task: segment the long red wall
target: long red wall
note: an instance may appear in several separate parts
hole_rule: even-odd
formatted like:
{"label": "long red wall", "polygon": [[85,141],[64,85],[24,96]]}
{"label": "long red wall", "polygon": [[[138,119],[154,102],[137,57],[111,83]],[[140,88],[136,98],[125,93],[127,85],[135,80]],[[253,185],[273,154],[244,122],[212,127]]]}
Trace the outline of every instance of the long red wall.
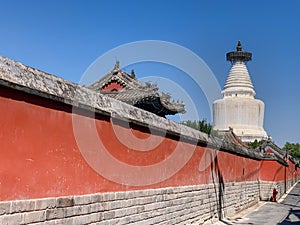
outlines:
{"label": "long red wall", "polygon": [[260,170],[260,180],[265,181],[281,181],[293,179],[296,180],[300,175],[300,169],[295,166],[295,164],[288,159],[285,159],[289,166],[285,166],[273,160],[265,160],[261,161]]}
{"label": "long red wall", "polygon": [[[143,180],[148,185],[136,186],[117,183],[108,179],[96,172],[97,168],[92,168],[86,161],[78,146],[72,124],[72,107],[36,96],[1,87],[0,92],[0,141],[1,145],[0,158],[0,200],[9,200],[51,197],[86,194],[100,192],[119,191],[212,183],[254,181],[261,179],[269,181],[284,179],[282,165],[275,161],[261,161],[244,157],[194,144],[171,135],[158,132],[152,135],[155,140],[163,139],[161,143],[148,151],[139,151],[128,148],[118,138],[116,131],[126,134],[130,132],[137,138],[146,140],[150,135],[148,129],[140,126],[131,124],[130,128],[124,126],[122,122],[114,122],[109,116],[97,115],[95,119],[86,116],[84,112],[79,113],[74,117],[83,122],[80,131],[84,137],[81,142],[86,142],[86,151],[99,169],[103,168],[114,169],[112,164],[97,155],[93,148],[99,147],[90,142],[89,129],[85,124],[95,124],[103,148],[107,149],[110,155],[127,165],[137,166],[136,181]],[[153,177],[163,176],[185,157],[191,156],[180,170],[170,177],[157,183],[150,182]],[[138,170],[139,166],[149,166],[150,170],[143,177]],[[158,164],[167,160],[172,163],[166,164],[168,168],[161,167],[152,169],[151,165]],[[122,176],[123,171],[116,169],[112,176],[120,177],[126,181],[126,177]],[[179,151],[181,157],[174,158],[174,161],[170,161],[174,155],[174,151]]]}

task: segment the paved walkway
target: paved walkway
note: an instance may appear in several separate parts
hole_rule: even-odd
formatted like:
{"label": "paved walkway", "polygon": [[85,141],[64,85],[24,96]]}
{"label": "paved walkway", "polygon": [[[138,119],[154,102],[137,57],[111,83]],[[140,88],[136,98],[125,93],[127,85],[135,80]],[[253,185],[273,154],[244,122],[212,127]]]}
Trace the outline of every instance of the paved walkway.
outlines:
{"label": "paved walkway", "polygon": [[284,199],[280,199],[278,203],[268,202],[264,203],[256,209],[248,214],[238,217],[238,216],[231,219],[225,219],[214,224],[217,225],[300,225],[300,182],[298,182]]}

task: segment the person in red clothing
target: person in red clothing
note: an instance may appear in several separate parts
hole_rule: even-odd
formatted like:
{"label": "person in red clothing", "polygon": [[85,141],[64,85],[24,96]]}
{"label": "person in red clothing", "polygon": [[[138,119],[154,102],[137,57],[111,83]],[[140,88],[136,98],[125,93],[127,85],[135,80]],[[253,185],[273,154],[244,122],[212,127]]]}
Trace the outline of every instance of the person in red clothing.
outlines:
{"label": "person in red clothing", "polygon": [[273,190],[273,193],[271,199],[272,202],[276,202],[277,200],[276,201],[276,196],[278,192],[277,191],[275,187]]}

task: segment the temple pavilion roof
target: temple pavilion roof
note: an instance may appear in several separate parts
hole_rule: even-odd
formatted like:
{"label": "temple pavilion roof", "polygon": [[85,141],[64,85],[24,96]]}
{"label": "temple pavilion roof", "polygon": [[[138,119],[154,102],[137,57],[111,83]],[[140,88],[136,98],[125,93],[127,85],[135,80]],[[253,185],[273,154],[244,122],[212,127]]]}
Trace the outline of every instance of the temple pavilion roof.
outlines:
{"label": "temple pavilion roof", "polygon": [[88,87],[93,90],[126,103],[151,112],[163,117],[167,115],[174,115],[178,113],[185,113],[184,103],[180,102],[171,101],[171,95],[164,93],[159,93],[157,85],[148,82],[144,83],[137,79],[133,70],[129,74],[122,70],[119,66],[119,62],[117,61],[114,67],[110,72],[105,75],[100,79]]}

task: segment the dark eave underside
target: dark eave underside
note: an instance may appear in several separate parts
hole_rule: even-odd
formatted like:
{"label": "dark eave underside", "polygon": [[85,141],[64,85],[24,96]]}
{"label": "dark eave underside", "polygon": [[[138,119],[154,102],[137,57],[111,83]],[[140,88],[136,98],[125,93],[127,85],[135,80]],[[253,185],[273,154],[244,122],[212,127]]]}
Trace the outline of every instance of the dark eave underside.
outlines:
{"label": "dark eave underside", "polygon": [[142,99],[134,104],[134,106],[151,112],[157,115],[164,117],[167,115],[174,115],[180,112],[180,108],[174,109],[176,110],[171,110],[163,106],[159,97],[153,96],[155,97],[144,99]]}

